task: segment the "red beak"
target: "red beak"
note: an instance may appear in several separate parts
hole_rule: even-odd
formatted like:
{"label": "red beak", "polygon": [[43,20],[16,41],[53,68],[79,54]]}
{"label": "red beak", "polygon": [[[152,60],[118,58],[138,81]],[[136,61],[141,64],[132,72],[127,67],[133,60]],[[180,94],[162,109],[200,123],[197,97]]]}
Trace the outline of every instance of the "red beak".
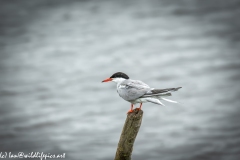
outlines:
{"label": "red beak", "polygon": [[112,81],[112,78],[108,78],[102,81],[103,82],[107,82]]}

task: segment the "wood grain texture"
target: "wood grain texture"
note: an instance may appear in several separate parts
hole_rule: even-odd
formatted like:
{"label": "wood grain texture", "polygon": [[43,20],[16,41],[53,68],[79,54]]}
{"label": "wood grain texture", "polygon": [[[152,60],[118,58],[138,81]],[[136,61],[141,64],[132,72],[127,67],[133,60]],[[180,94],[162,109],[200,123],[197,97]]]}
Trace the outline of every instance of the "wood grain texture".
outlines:
{"label": "wood grain texture", "polygon": [[114,160],[131,160],[131,156],[133,149],[134,142],[138,133],[139,129],[141,125],[143,115],[143,111],[142,110],[134,109],[133,112],[128,114],[122,131],[118,145],[117,152],[116,150],[116,155]]}

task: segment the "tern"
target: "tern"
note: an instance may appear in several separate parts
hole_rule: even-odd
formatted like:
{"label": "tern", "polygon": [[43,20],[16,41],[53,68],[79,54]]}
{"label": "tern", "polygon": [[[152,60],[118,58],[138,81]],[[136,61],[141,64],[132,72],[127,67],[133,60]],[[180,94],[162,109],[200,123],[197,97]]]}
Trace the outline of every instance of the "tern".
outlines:
{"label": "tern", "polygon": [[178,90],[183,87],[172,88],[160,89],[155,89],[150,87],[146,84],[143,82],[139,80],[133,80],[128,78],[130,77],[126,74],[121,72],[116,72],[118,73],[114,73],[111,77],[104,80],[101,82],[112,82],[110,81],[117,83],[117,91],[120,97],[121,97],[125,100],[131,103],[131,107],[129,111],[126,113],[130,113],[133,112],[133,108],[135,104],[140,103],[140,107],[136,109],[142,110],[141,109],[142,107],[142,103],[149,102],[160,105],[165,105],[159,100],[163,100],[174,103],[179,103],[175,101],[174,101],[164,98],[165,97],[171,96],[171,92],[177,91]]}

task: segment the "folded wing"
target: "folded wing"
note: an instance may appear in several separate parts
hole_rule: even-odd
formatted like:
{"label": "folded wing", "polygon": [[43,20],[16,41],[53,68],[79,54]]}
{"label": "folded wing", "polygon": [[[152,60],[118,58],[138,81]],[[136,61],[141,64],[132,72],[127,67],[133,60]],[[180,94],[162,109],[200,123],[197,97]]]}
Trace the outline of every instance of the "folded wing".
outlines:
{"label": "folded wing", "polygon": [[124,99],[128,101],[134,100],[142,96],[151,90],[151,88],[146,84],[141,81],[137,80],[126,80],[120,84],[118,88],[118,92],[120,96]]}
{"label": "folded wing", "polygon": [[146,97],[161,96],[171,96],[171,92],[174,92],[180,89],[181,88],[183,87],[176,87],[178,88],[173,88],[159,89],[153,89],[149,91],[142,96],[143,98]]}

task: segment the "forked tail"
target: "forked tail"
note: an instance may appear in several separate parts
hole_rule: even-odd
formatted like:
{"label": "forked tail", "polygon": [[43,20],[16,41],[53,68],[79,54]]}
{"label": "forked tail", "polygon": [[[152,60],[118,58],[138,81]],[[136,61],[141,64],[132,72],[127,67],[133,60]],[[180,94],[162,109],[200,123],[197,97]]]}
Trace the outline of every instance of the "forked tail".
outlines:
{"label": "forked tail", "polygon": [[146,98],[147,101],[153,103],[161,105],[165,106],[164,105],[160,100],[164,100],[168,102],[174,103],[178,103],[177,101],[169,100],[171,99],[164,98],[162,97],[166,97],[171,96],[171,92],[177,91],[179,89],[183,87],[178,87],[176,88],[159,89],[153,89],[142,96],[142,98]]}

